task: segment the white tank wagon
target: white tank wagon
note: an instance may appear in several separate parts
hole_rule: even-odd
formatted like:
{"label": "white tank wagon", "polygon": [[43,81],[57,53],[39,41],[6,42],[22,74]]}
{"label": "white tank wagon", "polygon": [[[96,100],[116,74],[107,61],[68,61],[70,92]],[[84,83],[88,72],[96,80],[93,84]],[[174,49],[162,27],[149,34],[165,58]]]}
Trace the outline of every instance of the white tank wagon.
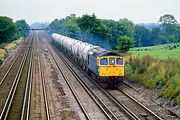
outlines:
{"label": "white tank wagon", "polygon": [[61,35],[54,33],[55,34],[52,34],[53,41],[52,39],[53,44],[59,48],[66,54],[71,58],[87,72],[90,76],[99,81],[107,83],[107,86],[111,88],[114,88],[117,84],[118,82],[122,82],[124,78],[124,61],[123,57],[119,54],[115,52],[107,50],[98,46],[97,46],[84,42]]}
{"label": "white tank wagon", "polygon": [[76,60],[77,61],[78,61],[83,64],[84,68],[85,66],[84,64],[88,63],[87,62],[88,56],[88,52],[93,49],[96,48],[100,47],[99,46],[95,46],[91,44],[87,43],[77,40],[67,37],[54,33],[55,34],[52,34],[53,39],[56,40],[56,43],[61,45],[68,53],[69,54],[73,55]]}

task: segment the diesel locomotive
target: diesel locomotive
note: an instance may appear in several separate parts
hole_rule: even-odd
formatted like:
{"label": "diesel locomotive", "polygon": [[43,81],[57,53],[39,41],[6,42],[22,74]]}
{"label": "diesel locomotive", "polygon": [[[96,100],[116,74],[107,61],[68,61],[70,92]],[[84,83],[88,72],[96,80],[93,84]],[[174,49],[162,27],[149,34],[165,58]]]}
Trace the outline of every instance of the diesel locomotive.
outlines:
{"label": "diesel locomotive", "polygon": [[108,88],[115,88],[118,84],[122,82],[124,78],[124,57],[116,52],[107,50],[98,46],[93,45],[85,42],[67,37],[59,34],[53,33],[52,36],[52,43],[57,47],[60,49],[72,59],[86,71],[88,75],[89,75],[94,79],[101,83],[105,84]]}

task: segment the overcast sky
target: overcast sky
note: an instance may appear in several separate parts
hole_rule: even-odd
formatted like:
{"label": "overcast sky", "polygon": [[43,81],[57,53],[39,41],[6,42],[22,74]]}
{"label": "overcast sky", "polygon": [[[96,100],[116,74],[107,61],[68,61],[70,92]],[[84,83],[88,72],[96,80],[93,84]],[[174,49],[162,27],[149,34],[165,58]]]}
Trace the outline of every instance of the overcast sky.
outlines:
{"label": "overcast sky", "polygon": [[157,22],[160,16],[161,16],[168,13],[174,15],[177,21],[180,22],[180,0],[0,0],[0,16],[8,16],[12,18],[14,19],[12,20],[24,19],[30,24],[34,22],[46,22],[44,21],[50,22],[55,19],[58,18],[63,18],[71,14],[72,13],[76,14],[77,16],[81,16],[84,14],[90,14],[95,13],[95,15],[99,18],[112,19],[117,20],[121,18],[126,18],[134,22],[135,23],[148,23]]}

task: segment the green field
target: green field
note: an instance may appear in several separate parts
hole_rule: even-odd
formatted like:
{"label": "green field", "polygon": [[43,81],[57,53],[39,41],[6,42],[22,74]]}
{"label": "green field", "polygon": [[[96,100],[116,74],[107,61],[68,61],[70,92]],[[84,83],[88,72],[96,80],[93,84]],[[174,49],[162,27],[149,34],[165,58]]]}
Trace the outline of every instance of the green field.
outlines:
{"label": "green field", "polygon": [[172,46],[173,48],[174,44],[167,44],[156,46],[145,47],[131,48],[129,52],[130,53],[134,54],[132,55],[137,55],[142,56],[149,55],[155,58],[165,59],[169,58],[170,59],[176,60],[180,60],[180,43],[177,43],[176,45],[177,47],[172,49]]}

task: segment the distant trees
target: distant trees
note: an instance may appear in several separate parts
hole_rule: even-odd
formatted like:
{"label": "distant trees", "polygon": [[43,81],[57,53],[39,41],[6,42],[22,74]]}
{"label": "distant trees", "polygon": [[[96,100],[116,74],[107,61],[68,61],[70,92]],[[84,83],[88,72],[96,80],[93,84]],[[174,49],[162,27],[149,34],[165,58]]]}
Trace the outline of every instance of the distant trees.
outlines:
{"label": "distant trees", "polygon": [[145,37],[146,37],[144,33],[146,32],[143,32],[148,30],[143,26],[137,25],[136,24],[135,29],[134,37],[136,41],[135,42],[135,46],[142,47],[143,45],[143,41]]}
{"label": "distant trees", "polygon": [[76,17],[75,14],[70,14],[72,15],[68,16],[64,19],[55,19],[55,20],[51,22],[49,26],[52,30],[51,32],[56,32],[67,36],[85,41],[108,49],[117,49],[117,43],[118,45],[117,38],[120,38],[118,37],[126,35],[129,37],[133,38],[134,30],[134,26],[133,22],[132,22],[127,19],[121,19],[118,21],[111,20],[99,19],[95,16],[95,14],[90,15],[86,14],[81,17]]}
{"label": "distant trees", "polygon": [[177,42],[180,42],[180,26],[177,26],[176,29],[175,36],[177,40]]}
{"label": "distant trees", "polygon": [[161,33],[160,27],[156,27],[152,28],[152,30],[150,32],[150,36],[152,37],[150,37],[152,44],[150,45],[158,45],[162,43],[160,37],[160,31]]}
{"label": "distant trees", "polygon": [[142,25],[136,25],[135,28],[134,36],[135,40],[135,46],[137,47],[150,46],[162,44],[170,43],[174,42],[175,43],[179,41],[180,41],[180,36],[179,26],[177,26],[177,22],[174,16],[172,15],[167,14],[162,16],[161,16],[159,20],[159,25],[155,26],[157,27],[151,27],[153,28],[149,29]]}
{"label": "distant trees", "polygon": [[9,42],[13,40],[18,39],[21,37],[26,37],[29,33],[29,27],[27,23],[26,24],[25,20],[19,20],[14,23],[12,19],[8,17],[4,16],[0,16],[0,43],[5,42]]}
{"label": "distant trees", "polygon": [[56,32],[61,34],[67,36],[74,38],[78,38],[80,35],[80,29],[76,21],[77,17],[76,19],[75,14],[70,14],[72,15],[68,16],[64,19],[56,19],[50,23],[49,27],[50,27],[51,30],[52,28],[51,32]]}
{"label": "distant trees", "polygon": [[95,14],[90,15],[86,14],[81,17],[76,17],[76,14],[72,14],[62,19],[56,19],[50,23],[49,27],[51,30],[51,32],[54,32],[84,41],[96,45],[109,49],[117,50],[125,52],[126,51],[130,49],[123,49],[125,48],[122,43],[127,44],[127,41],[130,42],[128,46],[132,48],[131,42],[132,44],[133,42],[135,47],[152,46],[171,42],[180,41],[180,27],[176,26],[177,21],[175,20],[174,16],[170,15],[165,15],[161,17],[160,18],[159,23],[161,23],[156,25],[157,26],[150,26],[152,27],[148,28],[145,26],[138,24],[135,25],[133,22],[125,18],[117,21],[113,20],[103,19],[98,19],[95,15]]}
{"label": "distant trees", "polygon": [[162,29],[165,31],[162,32],[162,36],[166,39],[167,43],[172,42],[177,42],[178,41],[176,37],[176,32],[177,28],[176,23],[177,25],[177,21],[174,16],[169,14],[166,14],[160,17],[158,22],[162,25]]}

